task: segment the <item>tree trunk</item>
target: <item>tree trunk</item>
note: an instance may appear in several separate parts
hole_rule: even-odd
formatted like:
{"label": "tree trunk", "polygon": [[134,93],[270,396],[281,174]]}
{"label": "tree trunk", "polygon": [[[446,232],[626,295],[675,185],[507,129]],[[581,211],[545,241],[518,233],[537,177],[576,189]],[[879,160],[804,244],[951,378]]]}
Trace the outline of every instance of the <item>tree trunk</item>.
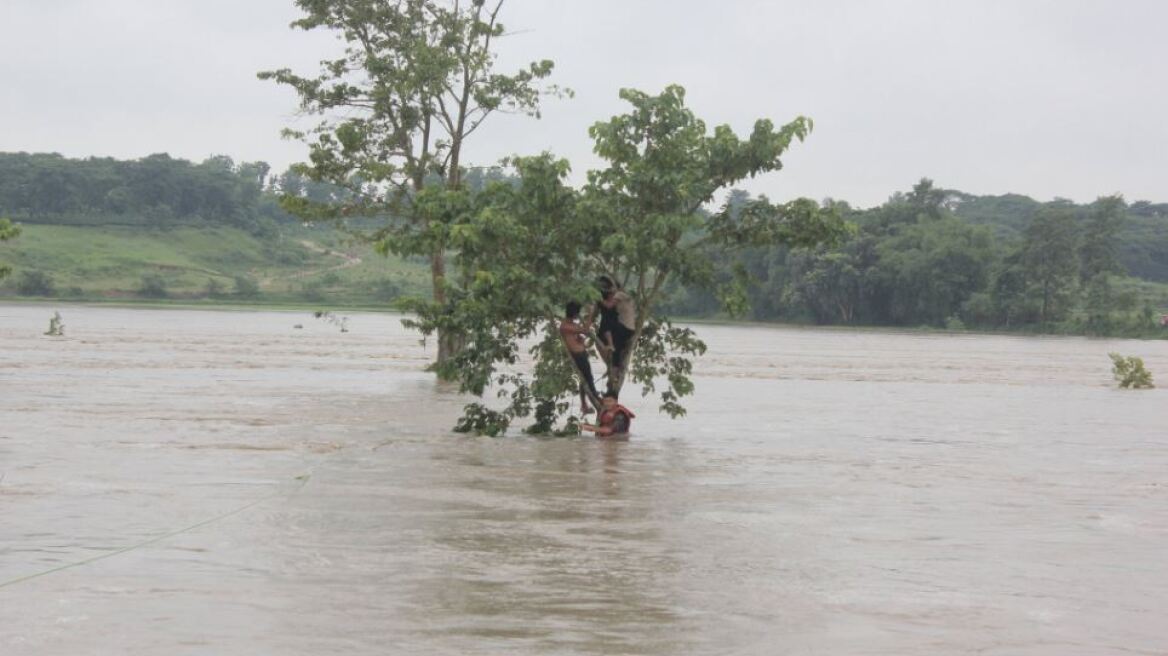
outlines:
{"label": "tree trunk", "polygon": [[[440,304],[446,303],[445,288],[445,255],[443,251],[439,250],[431,254],[431,268],[434,302]],[[445,363],[461,349],[461,341],[457,336],[445,330],[440,329],[438,333],[438,350],[436,363],[441,365]]]}

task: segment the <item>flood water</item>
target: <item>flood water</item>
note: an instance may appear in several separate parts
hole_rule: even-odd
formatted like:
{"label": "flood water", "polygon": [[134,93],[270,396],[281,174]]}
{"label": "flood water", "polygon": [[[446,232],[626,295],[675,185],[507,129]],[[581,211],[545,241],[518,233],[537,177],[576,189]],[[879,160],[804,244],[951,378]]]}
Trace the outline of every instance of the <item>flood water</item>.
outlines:
{"label": "flood water", "polygon": [[1108,351],[1141,356],[1168,387],[1168,342],[698,326],[711,351],[697,363],[698,393],[685,420],[674,422],[631,393],[624,400],[639,413],[632,440],[477,438],[448,433],[464,400],[420,370],[432,354],[391,315],[352,315],[348,334],[305,313],[61,308],[67,337],[46,338],[49,306],[0,306],[0,655],[163,654],[889,654],[1168,654],[1168,390],[1113,390]]}

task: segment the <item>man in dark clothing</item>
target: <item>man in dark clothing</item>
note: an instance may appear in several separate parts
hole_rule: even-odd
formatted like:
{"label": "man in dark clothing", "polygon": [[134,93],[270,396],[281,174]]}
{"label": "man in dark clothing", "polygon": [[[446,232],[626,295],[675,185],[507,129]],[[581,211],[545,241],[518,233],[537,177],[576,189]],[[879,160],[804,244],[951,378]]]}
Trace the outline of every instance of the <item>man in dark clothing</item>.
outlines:
{"label": "man in dark clothing", "polygon": [[598,330],[601,342],[608,352],[609,379],[609,391],[615,391],[615,387],[621,379],[628,355],[631,339],[635,333],[636,311],[635,300],[609,277],[603,276],[599,281],[602,297],[596,308],[602,318]]}
{"label": "man in dark clothing", "polygon": [[587,413],[593,411],[588,403],[587,392],[594,400],[598,397],[588,355],[585,337],[590,333],[591,328],[589,324],[580,325],[579,316],[581,305],[574,301],[566,304],[566,314],[559,327],[560,334],[571,357],[583,380],[580,386],[582,413]]}

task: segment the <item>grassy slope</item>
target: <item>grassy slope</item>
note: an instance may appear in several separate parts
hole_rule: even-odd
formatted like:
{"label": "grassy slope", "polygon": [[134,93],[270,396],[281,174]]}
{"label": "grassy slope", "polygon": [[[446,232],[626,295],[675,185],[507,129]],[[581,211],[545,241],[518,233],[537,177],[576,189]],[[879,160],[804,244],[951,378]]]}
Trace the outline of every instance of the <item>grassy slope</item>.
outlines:
{"label": "grassy slope", "polygon": [[113,299],[137,297],[144,275],[160,275],[171,298],[194,299],[206,296],[209,280],[216,280],[229,294],[236,276],[246,276],[260,282],[260,301],[279,302],[299,301],[354,303],[382,303],[390,299],[394,288],[403,293],[426,293],[429,270],[421,263],[377,256],[368,246],[340,244],[333,231],[293,228],[276,240],[261,240],[245,232],[229,228],[182,228],[171,230],[147,230],[125,227],[80,227],[25,224],[19,239],[0,245],[0,262],[12,265],[15,274],[0,286],[0,294],[11,296],[22,271],[39,270],[52,275],[59,295],[78,298]]}

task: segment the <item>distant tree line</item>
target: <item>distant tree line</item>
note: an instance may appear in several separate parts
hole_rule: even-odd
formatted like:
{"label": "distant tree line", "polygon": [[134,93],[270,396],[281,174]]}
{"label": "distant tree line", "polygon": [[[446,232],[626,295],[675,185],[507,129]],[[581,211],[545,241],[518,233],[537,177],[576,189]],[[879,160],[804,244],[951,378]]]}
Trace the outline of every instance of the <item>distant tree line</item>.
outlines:
{"label": "distant tree line", "polygon": [[234,226],[258,234],[271,229],[274,222],[291,220],[279,207],[271,191],[278,180],[269,177],[270,167],[264,162],[234,162],[230,157],[216,156],[197,164],[163,154],[128,161],[109,158],[69,159],[57,154],[0,153],[0,213],[20,222],[68,225],[120,225],[162,227],[204,224]]}
{"label": "distant tree line", "polygon": [[[808,321],[820,324],[1021,328],[1103,333],[1153,327],[1156,309],[1136,298],[1128,273],[1136,270],[1149,279],[1168,280],[1168,204],[1133,203],[1130,207],[1118,196],[1104,197],[1084,206],[1061,200],[1043,204],[1022,196],[978,197],[938,188],[925,178],[908,193],[898,193],[882,206],[862,211],[828,199],[855,226],[852,234],[837,247],[809,249],[753,249],[731,264],[714,251],[707,254],[720,265],[723,280],[746,277],[751,318],[762,320]],[[669,308],[680,315],[703,316],[718,312],[719,303],[713,296],[676,287]],[[750,196],[737,190],[729,198],[732,205],[745,206]]]}
{"label": "distant tree line", "polygon": [[[1043,203],[1022,195],[980,196],[939,188],[927,179],[877,207],[861,210],[841,201],[825,200],[855,226],[851,235],[835,248],[748,248],[729,257],[711,250],[707,253],[727,287],[744,280],[749,318],[848,325],[932,326],[959,325],[1013,329],[1030,326],[1111,333],[1120,324],[1151,323],[1158,308],[1149,307],[1132,292],[1132,279],[1168,282],[1168,205],[1106,196],[1086,205],[1060,199]],[[299,197],[316,204],[344,203],[349,190],[312,180],[291,169],[275,175],[266,162],[236,162],[223,155],[195,163],[161,154],[130,161],[105,158],[71,159],[55,154],[0,153],[0,215],[24,223],[166,227],[213,225],[238,227],[260,236],[275,236],[281,223],[299,222],[280,207],[279,197]],[[693,291],[677,283],[669,291],[666,309],[672,313],[698,317],[715,315],[725,307],[713,293]],[[492,167],[466,169],[461,183],[472,195],[493,181],[516,181],[506,170]],[[737,189],[729,196],[730,207],[746,207],[754,199]],[[22,286],[39,290],[43,281],[27,278]],[[385,225],[371,219],[367,227]]]}
{"label": "distant tree line", "polygon": [[[298,197],[314,203],[338,203],[346,200],[350,192],[338,186],[314,181],[291,169],[275,174],[267,162],[237,162],[226,156],[214,156],[198,163],[159,153],[135,160],[104,158],[71,159],[58,154],[0,153],[0,215],[22,223],[89,226],[104,225],[163,227],[214,225],[237,227],[258,235],[272,234],[277,224],[301,221],[280,208],[279,195]],[[472,190],[481,189],[487,182],[507,178],[501,168],[469,168],[464,182]]]}

